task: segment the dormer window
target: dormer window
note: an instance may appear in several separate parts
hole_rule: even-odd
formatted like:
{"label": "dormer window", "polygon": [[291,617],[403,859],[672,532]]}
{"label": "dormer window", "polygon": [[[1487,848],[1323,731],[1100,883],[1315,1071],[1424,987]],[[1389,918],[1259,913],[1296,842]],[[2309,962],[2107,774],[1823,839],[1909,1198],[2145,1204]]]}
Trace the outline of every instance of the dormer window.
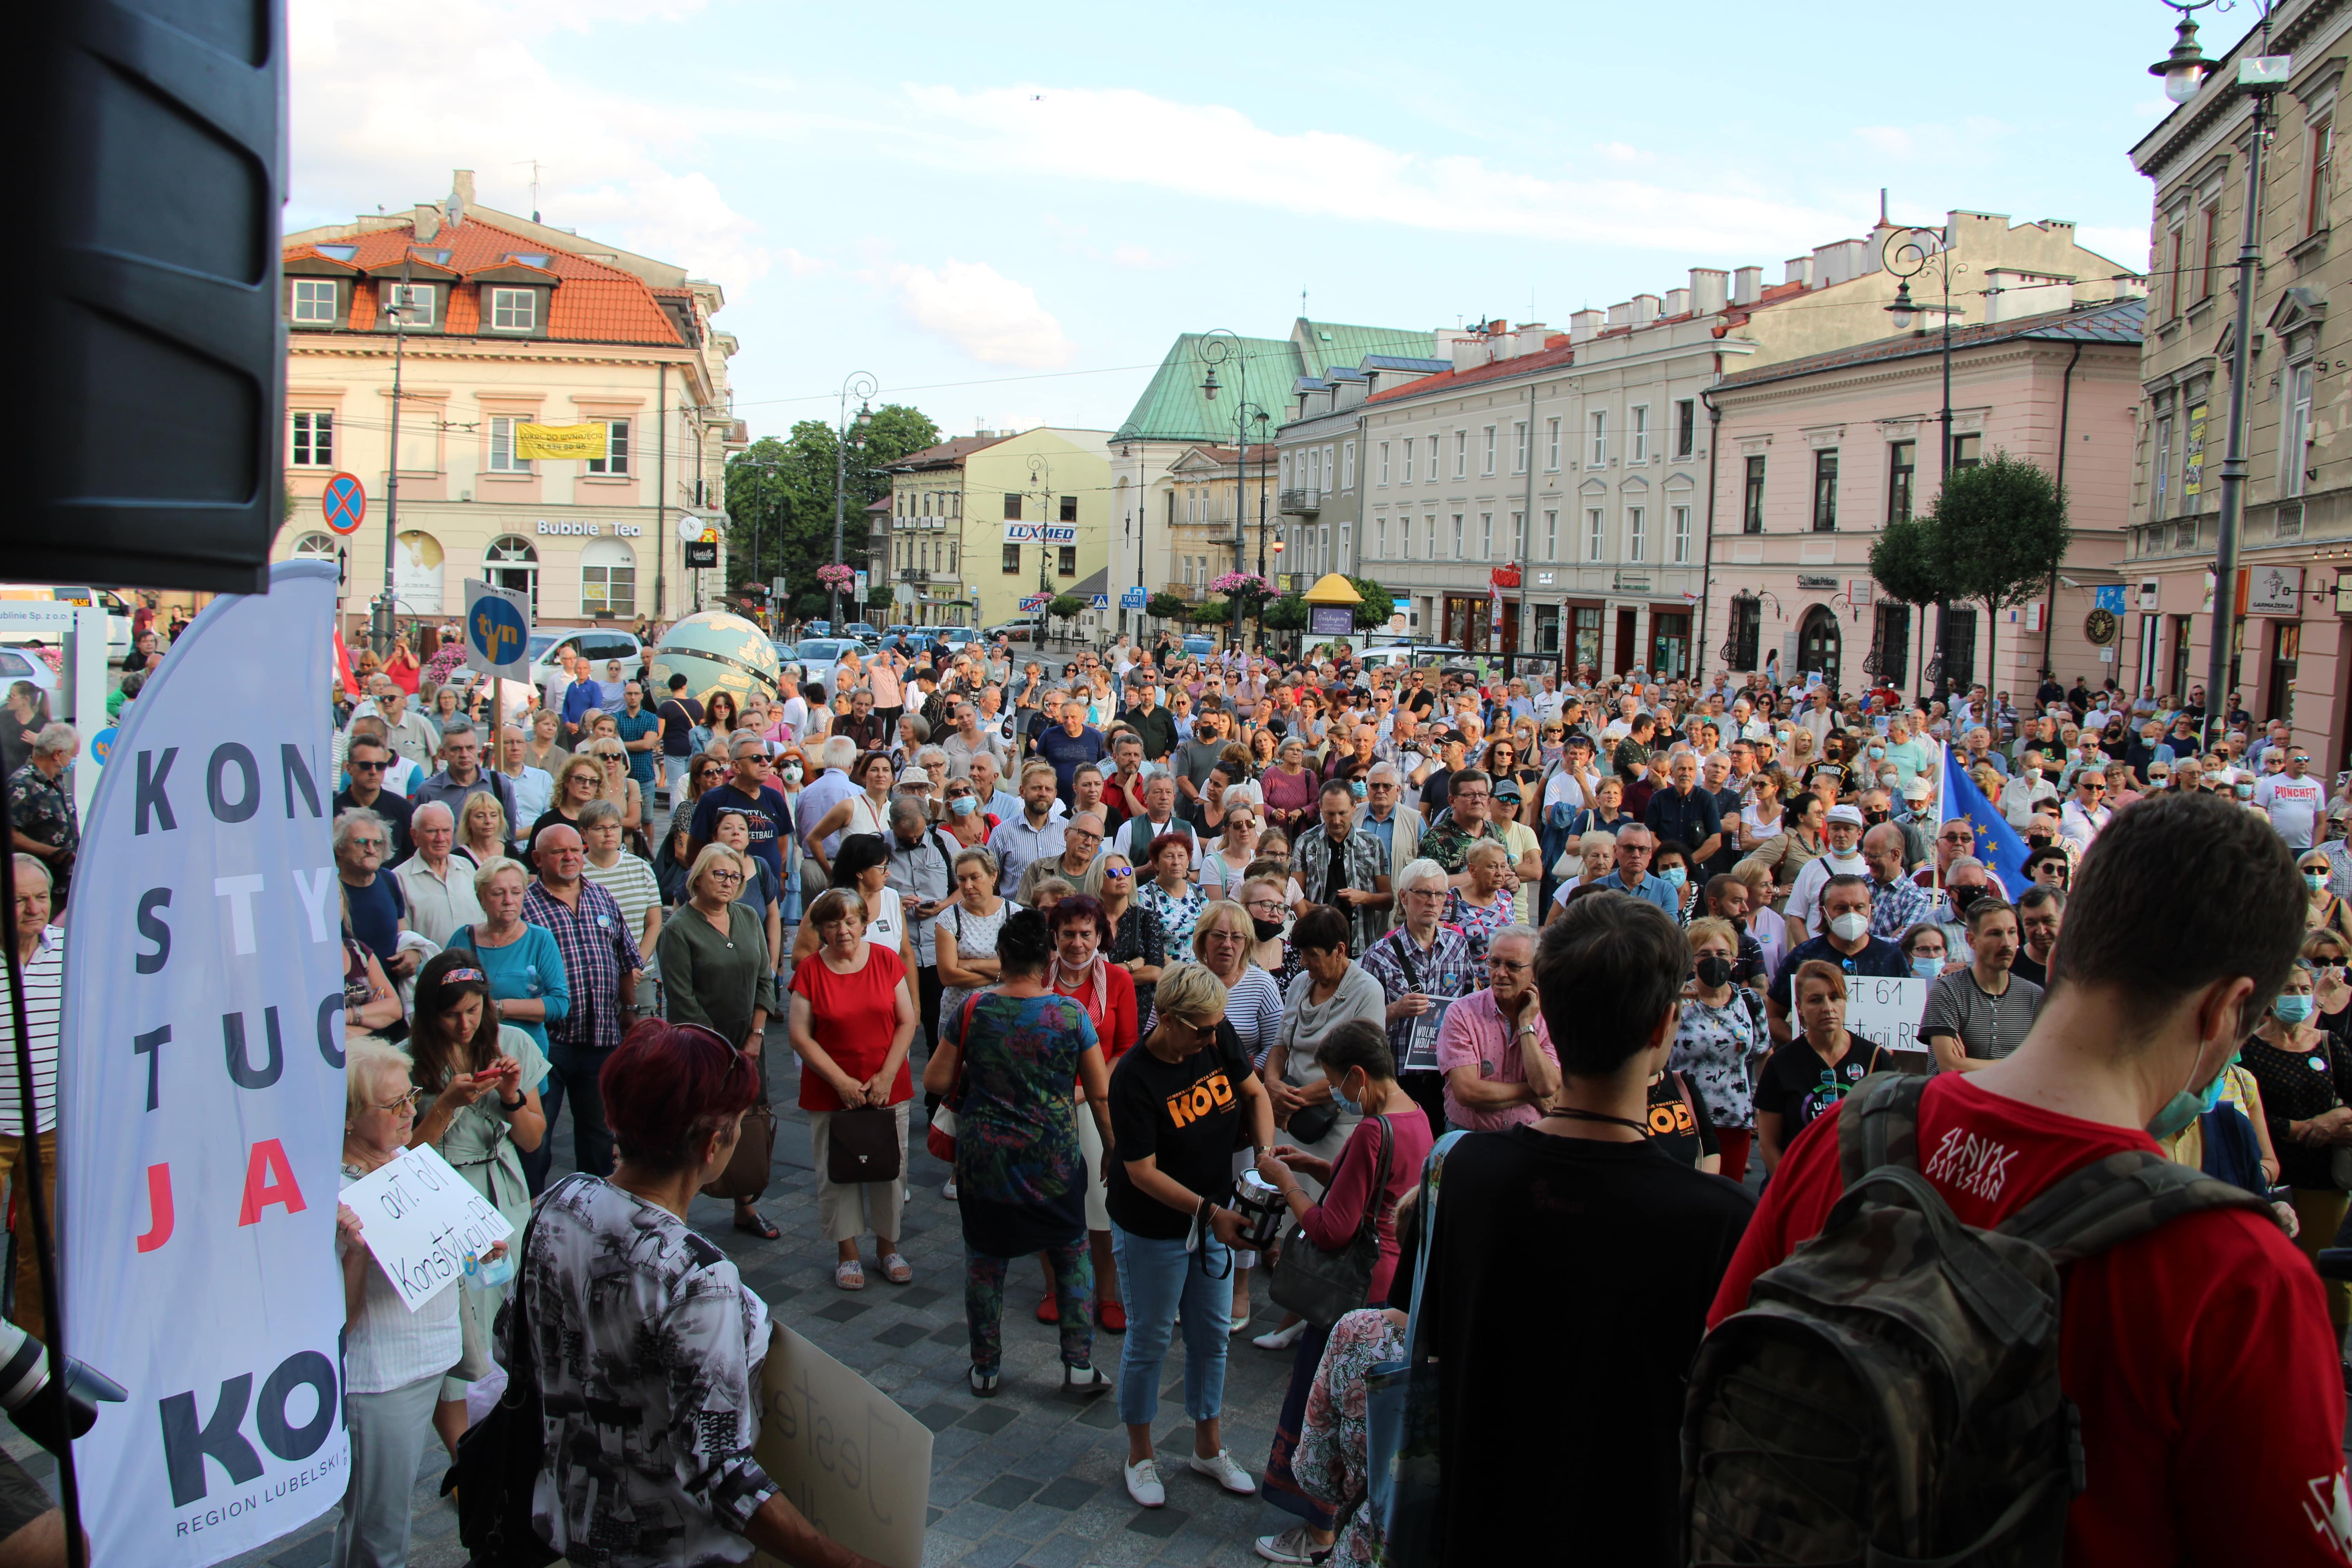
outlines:
{"label": "dormer window", "polygon": [[431,284],[388,284],[383,285],[386,311],[400,311],[398,321],[402,329],[411,331],[432,328],[437,325],[436,308],[436,290]]}
{"label": "dormer window", "polygon": [[491,331],[524,333],[534,331],[537,326],[537,292],[529,289],[494,287],[489,289],[488,324]]}
{"label": "dormer window", "polygon": [[337,282],[331,279],[292,279],[291,321],[297,325],[334,326],[340,319]]}

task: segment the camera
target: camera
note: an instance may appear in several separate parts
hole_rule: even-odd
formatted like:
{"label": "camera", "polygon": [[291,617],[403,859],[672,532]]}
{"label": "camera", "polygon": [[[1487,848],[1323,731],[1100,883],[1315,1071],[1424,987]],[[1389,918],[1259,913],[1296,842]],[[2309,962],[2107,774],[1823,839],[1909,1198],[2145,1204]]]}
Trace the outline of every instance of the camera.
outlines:
{"label": "camera", "polygon": [[51,1379],[49,1352],[43,1342],[12,1322],[0,1321],[0,1405],[22,1433],[53,1453],[62,1453],[69,1439],[84,1436],[96,1421],[98,1402],[124,1402],[128,1391],[103,1373],[69,1357],[64,1361],[65,1429],[59,1429],[56,1402],[45,1394]]}

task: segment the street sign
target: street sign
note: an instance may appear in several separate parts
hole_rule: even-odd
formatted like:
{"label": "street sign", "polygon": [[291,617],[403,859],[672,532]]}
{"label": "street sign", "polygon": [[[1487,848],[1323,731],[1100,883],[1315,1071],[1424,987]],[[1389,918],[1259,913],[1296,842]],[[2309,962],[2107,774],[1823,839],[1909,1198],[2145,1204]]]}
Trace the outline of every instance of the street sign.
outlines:
{"label": "street sign", "polygon": [[520,591],[501,589],[470,579],[465,583],[465,632],[470,664],[484,673],[507,680],[530,679],[530,615],[528,596]]}
{"label": "street sign", "polygon": [[715,542],[692,541],[683,544],[684,565],[690,569],[709,569],[718,566],[718,547]]}
{"label": "street sign", "polygon": [[1107,611],[1109,606],[1109,595],[1106,593],[1099,593],[1092,595],[1092,607],[1097,611]]}
{"label": "street sign", "polygon": [[328,526],[338,534],[348,535],[356,531],[365,519],[366,497],[361,479],[348,472],[338,472],[330,479],[320,498],[321,513]]}
{"label": "street sign", "polygon": [[119,726],[109,726],[93,736],[89,743],[89,751],[93,761],[102,768],[110,759],[110,752],[119,732]]}
{"label": "street sign", "polygon": [[1124,588],[1121,596],[1121,607],[1129,610],[1140,610],[1146,607],[1147,600],[1146,590],[1139,585]]}
{"label": "street sign", "polygon": [[1050,602],[1049,595],[1043,594],[1034,594],[1022,597],[1018,602],[1018,607],[1024,612],[1033,612],[1042,610]]}

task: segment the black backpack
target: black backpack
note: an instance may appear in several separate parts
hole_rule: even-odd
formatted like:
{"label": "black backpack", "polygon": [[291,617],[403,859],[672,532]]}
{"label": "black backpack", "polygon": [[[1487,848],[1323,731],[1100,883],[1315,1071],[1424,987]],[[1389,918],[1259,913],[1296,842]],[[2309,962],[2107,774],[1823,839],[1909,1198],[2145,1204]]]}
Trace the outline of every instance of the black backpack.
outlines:
{"label": "black backpack", "polygon": [[2053,1568],[2062,1561],[2067,1506],[2086,1483],[2078,1414],[2060,1387],[2061,1269],[2187,1214],[2230,1207],[2269,1214],[2256,1195],[2147,1152],[2119,1152],[2067,1173],[1993,1231],[1962,1225],[1919,1169],[1916,1113],[1927,1078],[1883,1073],[1866,1078],[1844,1101],[1838,1128],[1844,1192],[1818,1235],[1754,1282],[1748,1309],[1724,1321],[1701,1344],[1691,1372],[1682,1437],[1684,1561],[1692,1564],[1883,1564],[1889,1568]]}

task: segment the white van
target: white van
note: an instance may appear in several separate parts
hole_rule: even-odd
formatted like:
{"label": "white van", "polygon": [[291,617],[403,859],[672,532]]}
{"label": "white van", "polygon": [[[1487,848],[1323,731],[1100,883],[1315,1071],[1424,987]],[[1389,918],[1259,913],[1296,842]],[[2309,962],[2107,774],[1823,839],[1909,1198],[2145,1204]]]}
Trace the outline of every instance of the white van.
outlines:
{"label": "white van", "polygon": [[0,584],[0,599],[50,601],[81,605],[100,605],[108,613],[108,658],[118,664],[131,652],[131,609],[128,603],[112,591],[83,585]]}

